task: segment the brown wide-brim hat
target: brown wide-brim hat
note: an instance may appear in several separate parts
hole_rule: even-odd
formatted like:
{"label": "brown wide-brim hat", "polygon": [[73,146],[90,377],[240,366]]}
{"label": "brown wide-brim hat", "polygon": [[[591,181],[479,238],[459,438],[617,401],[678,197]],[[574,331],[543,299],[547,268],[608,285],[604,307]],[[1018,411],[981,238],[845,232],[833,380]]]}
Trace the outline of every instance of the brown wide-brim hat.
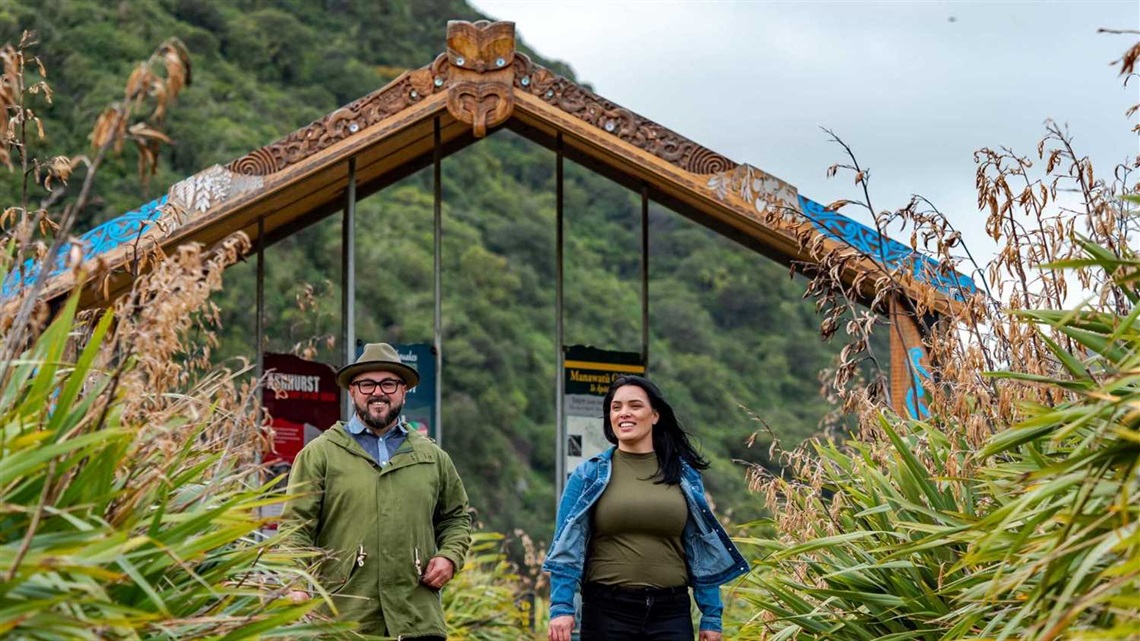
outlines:
{"label": "brown wide-brim hat", "polygon": [[419,376],[416,369],[402,362],[395,348],[386,343],[372,343],[365,345],[363,352],[356,362],[341,368],[336,375],[336,380],[339,386],[347,389],[354,378],[358,375],[366,372],[385,371],[394,373],[401,377],[409,389],[418,386]]}

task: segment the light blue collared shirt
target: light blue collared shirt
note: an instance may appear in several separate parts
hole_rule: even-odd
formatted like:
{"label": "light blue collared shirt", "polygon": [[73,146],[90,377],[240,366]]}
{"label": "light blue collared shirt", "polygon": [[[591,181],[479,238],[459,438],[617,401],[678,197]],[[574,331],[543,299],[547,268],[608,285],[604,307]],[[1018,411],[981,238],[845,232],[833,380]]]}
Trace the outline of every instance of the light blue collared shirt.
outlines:
{"label": "light blue collared shirt", "polygon": [[399,417],[397,424],[382,437],[376,436],[360,419],[355,413],[350,420],[346,423],[345,428],[370,456],[382,467],[388,464],[392,456],[404,442],[408,433],[403,416]]}

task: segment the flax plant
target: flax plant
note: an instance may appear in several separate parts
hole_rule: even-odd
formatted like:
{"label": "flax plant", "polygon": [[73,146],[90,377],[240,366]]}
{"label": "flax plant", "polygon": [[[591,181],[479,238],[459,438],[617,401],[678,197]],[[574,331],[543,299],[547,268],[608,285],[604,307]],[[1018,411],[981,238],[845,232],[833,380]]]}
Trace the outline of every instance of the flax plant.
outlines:
{"label": "flax plant", "polygon": [[[1097,176],[1089,159],[1077,153],[1066,130],[1050,122],[1034,159],[1005,150],[982,149],[976,154],[979,207],[988,212],[986,230],[1000,248],[992,263],[979,266],[962,246],[960,235],[930,202],[917,198],[899,211],[875,217],[879,230],[901,221],[912,229],[912,245],[974,276],[980,292],[963,297],[957,311],[928,326],[927,346],[940,378],[926,383],[930,415],[921,421],[894,414],[883,384],[859,385],[859,373],[877,362],[862,349],[875,325],[848,305],[854,294],[831,275],[852,250],[823,254],[813,289],[827,309],[846,306],[857,315],[846,326],[855,339],[831,381],[832,393],[858,425],[853,438],[819,439],[785,456],[785,476],[754,468],[751,480],[774,516],[766,525],[775,533],[742,539],[756,554],[755,571],[737,585],[735,594],[754,608],[735,623],[739,638],[916,639],[1128,639],[1140,637],[1140,271],[1133,175],[1140,159],[1118,168],[1110,178]],[[875,282],[882,299],[897,291],[904,275],[883,271]],[[867,174],[850,153],[851,162],[837,168],[853,170],[871,212]],[[1140,56],[1140,42],[1119,60],[1122,75],[1129,79]],[[915,314],[927,318],[930,301],[915,301]]]}
{"label": "flax plant", "polygon": [[337,632],[325,623],[300,621],[312,605],[296,605],[280,597],[291,582],[305,577],[292,556],[279,552],[275,538],[261,539],[259,508],[281,500],[261,478],[255,461],[264,437],[250,399],[254,387],[237,383],[244,372],[200,371],[184,352],[188,333],[195,330],[208,294],[219,286],[221,270],[238,255],[240,241],[234,240],[212,255],[190,247],[160,263],[152,277],[139,281],[131,295],[95,317],[77,313],[77,295],[66,301],[45,330],[5,368],[0,387],[0,636],[17,639],[272,638]]}
{"label": "flax plant", "polygon": [[[249,247],[243,236],[230,237],[211,252],[192,245],[158,258],[154,270],[107,310],[80,311],[78,292],[63,301],[48,302],[39,297],[50,270],[38,269],[27,279],[25,259],[51,260],[67,246],[69,225],[89,188],[98,163],[90,164],[78,202],[67,206],[59,223],[47,209],[69,176],[64,163],[43,162],[28,155],[28,127],[42,138],[31,98],[51,96],[44,69],[30,52],[36,38],[26,33],[19,46],[0,49],[5,73],[0,101],[9,118],[0,135],[4,161],[25,172],[25,198],[0,220],[6,250],[0,257],[0,281],[15,284],[0,306],[0,572],[0,639],[216,639],[341,637],[349,627],[307,615],[318,602],[295,604],[281,597],[293,583],[309,579],[295,555],[280,551],[276,537],[264,538],[260,509],[279,501],[256,464],[266,436],[252,400],[256,389],[246,367],[234,371],[206,367],[212,342],[210,293],[221,287],[221,272]],[[154,88],[171,88],[170,66],[184,54],[166,47],[168,78],[149,77],[131,98],[137,102]],[[80,252],[72,250],[61,265],[67,275],[82,283],[98,265],[82,264]],[[35,189],[50,192],[37,211],[29,211]],[[26,69],[37,69],[40,81],[25,81]]]}
{"label": "flax plant", "polygon": [[473,544],[463,571],[459,573],[442,593],[448,627],[448,638],[458,641],[516,641],[533,638],[545,638],[545,634],[532,634],[533,627],[534,606],[519,589],[524,583],[503,550],[504,535],[496,533],[478,532],[473,535]]}

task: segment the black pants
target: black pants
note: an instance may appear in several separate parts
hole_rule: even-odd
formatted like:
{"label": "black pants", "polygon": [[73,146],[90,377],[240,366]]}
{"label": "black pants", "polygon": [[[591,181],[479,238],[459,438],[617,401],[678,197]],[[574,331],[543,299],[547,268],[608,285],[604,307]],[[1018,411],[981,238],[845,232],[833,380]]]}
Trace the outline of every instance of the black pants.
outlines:
{"label": "black pants", "polygon": [[584,586],[582,592],[583,599],[580,641],[693,641],[694,635],[688,587],[664,588],[624,588],[591,583]]}

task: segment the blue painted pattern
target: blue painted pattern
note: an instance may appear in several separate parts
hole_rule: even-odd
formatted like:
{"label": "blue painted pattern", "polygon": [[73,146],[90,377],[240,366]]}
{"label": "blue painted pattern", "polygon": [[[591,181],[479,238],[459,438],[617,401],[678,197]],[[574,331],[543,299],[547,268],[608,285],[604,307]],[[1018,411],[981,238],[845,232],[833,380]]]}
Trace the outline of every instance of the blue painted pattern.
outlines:
{"label": "blue painted pattern", "polygon": [[893,271],[903,269],[910,272],[918,281],[926,283],[955,300],[963,301],[967,295],[975,293],[977,289],[972,279],[955,271],[945,269],[936,261],[862,224],[836,212],[828,210],[822,205],[800,195],[799,200],[801,211],[820,233],[835,240],[846,243]]}
{"label": "blue painted pattern", "polygon": [[[907,268],[917,280],[928,283],[939,291],[957,300],[977,291],[973,281],[961,273],[944,271],[938,262],[847,217],[827,209],[819,203],[800,195],[799,200],[801,211],[819,232],[828,237],[848,244],[892,270]],[[168,196],[164,195],[138,208],[102,224],[80,236],[85,261],[122,245],[133,242],[161,216],[160,207],[167,202]],[[9,297],[19,288],[34,282],[41,266],[29,259],[20,269],[9,274],[0,288],[0,296]],[[64,247],[54,259],[49,277],[54,276],[64,270],[69,249]]]}
{"label": "blue painted pattern", "polygon": [[911,347],[907,352],[910,364],[912,383],[908,388],[906,396],[906,406],[911,418],[922,419],[930,418],[930,411],[925,402],[926,395],[923,384],[923,379],[931,379],[931,374],[921,363],[924,356],[924,350],[920,347]]}
{"label": "blue painted pattern", "polygon": [[[159,208],[167,202],[168,196],[164,195],[138,208],[108,221],[81,235],[79,239],[82,249],[84,262],[122,245],[132,243],[156,221],[163,214]],[[5,278],[0,294],[6,298],[14,294],[21,287],[30,285],[36,280],[41,268],[41,264],[29,259],[18,270],[14,270]],[[51,263],[51,270],[48,276],[52,277],[62,272],[66,267],[67,256],[71,245],[63,247]]]}

